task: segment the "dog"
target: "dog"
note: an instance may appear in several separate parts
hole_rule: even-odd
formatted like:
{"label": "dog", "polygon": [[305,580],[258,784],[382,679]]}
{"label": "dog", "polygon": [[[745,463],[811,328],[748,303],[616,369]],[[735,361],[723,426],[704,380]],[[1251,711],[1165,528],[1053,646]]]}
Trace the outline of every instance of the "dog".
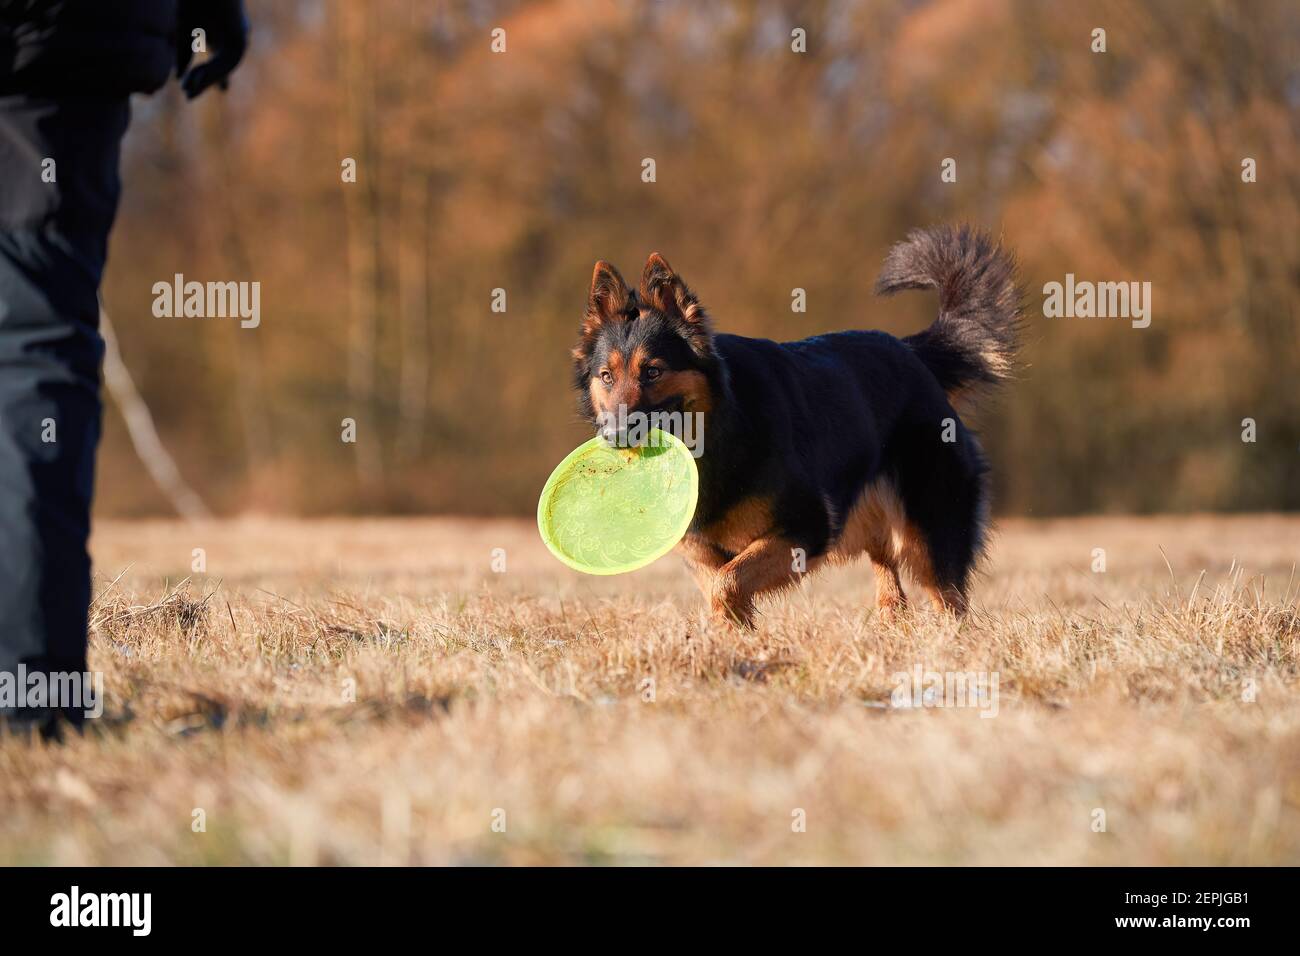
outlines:
{"label": "dog", "polygon": [[582,414],[610,444],[623,444],[628,414],[677,413],[702,416],[699,498],[693,521],[679,548],[716,617],[744,628],[754,627],[757,598],[796,583],[824,562],[869,557],[875,572],[878,610],[888,620],[908,605],[899,570],[908,572],[938,608],[960,615],[967,611],[970,580],[987,542],[989,506],[988,465],[979,443],[955,409],[1012,376],[1024,302],[1014,256],[986,233],[965,225],[916,230],[889,252],[876,285],[877,295],[908,289],[937,289],[939,316],[926,330],[900,339],[880,331],[842,331],[786,343],[717,333],[698,298],[661,255],[652,253],[634,290],[606,260],[596,262],[573,364],[573,381]]}

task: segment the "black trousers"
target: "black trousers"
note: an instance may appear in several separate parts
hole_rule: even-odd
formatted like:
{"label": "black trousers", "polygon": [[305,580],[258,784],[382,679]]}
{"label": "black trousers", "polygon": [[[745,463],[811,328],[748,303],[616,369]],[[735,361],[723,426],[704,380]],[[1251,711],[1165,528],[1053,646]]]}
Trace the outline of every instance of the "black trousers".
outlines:
{"label": "black trousers", "polygon": [[[118,167],[121,141],[130,119],[127,98],[0,96],[0,672],[80,672],[86,669],[87,616],[90,597],[90,563],[87,551],[96,452],[101,422],[100,377],[103,343],[98,330],[98,294],[120,190]],[[0,716],[21,718],[33,715],[0,702]],[[79,722],[79,709],[65,715]]]}

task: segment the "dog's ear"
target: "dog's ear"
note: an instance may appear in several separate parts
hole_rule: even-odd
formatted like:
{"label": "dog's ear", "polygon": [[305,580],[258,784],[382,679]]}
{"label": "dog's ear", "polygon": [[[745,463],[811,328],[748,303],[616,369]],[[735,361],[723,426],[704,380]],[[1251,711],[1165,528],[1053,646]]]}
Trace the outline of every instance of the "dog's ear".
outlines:
{"label": "dog's ear", "polygon": [[586,316],[583,327],[584,335],[591,335],[602,323],[624,317],[628,308],[630,292],[622,276],[614,266],[601,259],[595,265],[592,277]]}
{"label": "dog's ear", "polygon": [[683,336],[694,351],[702,357],[712,354],[712,329],[708,316],[698,299],[662,256],[657,252],[651,254],[646,262],[639,288],[639,296],[643,302],[676,321]]}
{"label": "dog's ear", "polygon": [[632,294],[618,270],[610,263],[600,259],[594,266],[586,313],[582,324],[579,341],[572,353],[575,364],[575,374],[579,380],[585,375],[585,365],[593,350],[601,328],[605,323],[626,319]]}

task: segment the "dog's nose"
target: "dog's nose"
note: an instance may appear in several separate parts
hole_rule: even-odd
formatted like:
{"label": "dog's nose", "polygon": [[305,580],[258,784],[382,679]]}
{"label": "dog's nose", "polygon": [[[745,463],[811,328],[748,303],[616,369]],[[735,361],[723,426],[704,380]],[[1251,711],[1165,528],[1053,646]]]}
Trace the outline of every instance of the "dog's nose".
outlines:
{"label": "dog's nose", "polygon": [[615,447],[624,447],[627,443],[627,433],[625,428],[620,428],[612,424],[602,426],[599,432],[600,437],[607,443]]}

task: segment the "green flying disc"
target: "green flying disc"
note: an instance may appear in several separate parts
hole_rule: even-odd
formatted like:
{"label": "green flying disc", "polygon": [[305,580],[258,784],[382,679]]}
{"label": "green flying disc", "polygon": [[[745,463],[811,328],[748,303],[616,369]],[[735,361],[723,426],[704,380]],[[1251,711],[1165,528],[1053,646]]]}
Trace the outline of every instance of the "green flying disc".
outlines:
{"label": "green flying disc", "polygon": [[690,450],[676,436],[653,428],[644,447],[614,448],[597,436],[578,447],[557,466],[544,486],[538,505],[538,526],[544,543],[560,561],[577,571],[606,576],[638,569],[664,555],[684,537],[693,517],[698,497],[698,471]]}

